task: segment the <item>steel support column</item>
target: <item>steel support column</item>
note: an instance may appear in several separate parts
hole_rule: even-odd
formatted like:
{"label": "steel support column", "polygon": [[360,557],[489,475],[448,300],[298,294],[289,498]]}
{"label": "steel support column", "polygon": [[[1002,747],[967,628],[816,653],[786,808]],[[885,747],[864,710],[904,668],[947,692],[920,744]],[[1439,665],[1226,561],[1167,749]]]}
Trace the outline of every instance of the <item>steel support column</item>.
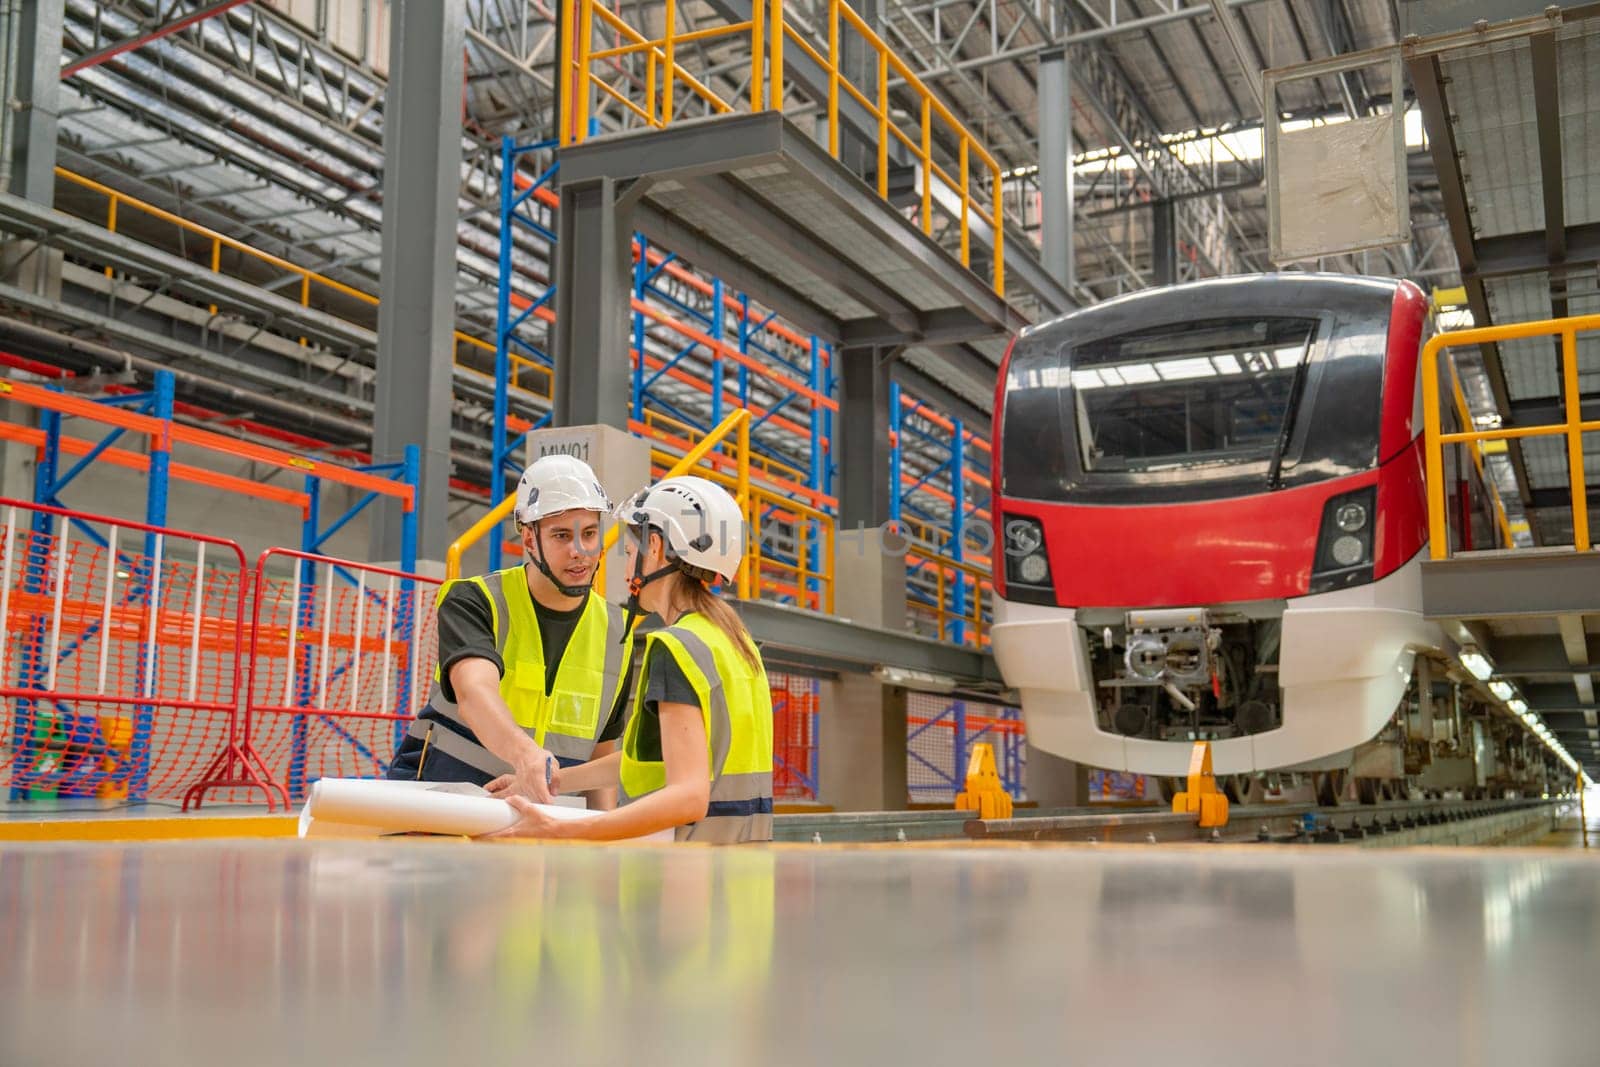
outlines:
{"label": "steel support column", "polygon": [[1069,62],[1067,49],[1044,53],[1040,58],[1038,81],[1038,117],[1042,228],[1042,261],[1049,274],[1070,292],[1075,287],[1074,210]]}
{"label": "steel support column", "polygon": [[897,350],[883,348],[844,349],[839,352],[841,392],[838,433],[839,441],[839,515],[842,526],[853,527],[859,522],[870,530],[890,520],[890,428],[891,372]]}
{"label": "steel support column", "polygon": [[[421,445],[417,552],[424,559],[443,560],[447,545],[447,498],[449,478],[458,204],[461,162],[461,89],[464,73],[464,0],[395,0],[391,7],[390,68],[384,127],[385,154],[381,276],[373,453],[374,463],[403,463],[407,444]],[[371,553],[376,560],[397,560],[402,552],[402,519],[399,504],[385,498],[372,522]]]}
{"label": "steel support column", "polygon": [[1152,271],[1153,284],[1158,287],[1177,283],[1177,239],[1176,204],[1168,199],[1152,203],[1152,229],[1151,233]]}
{"label": "steel support column", "polygon": [[627,431],[631,391],[630,359],[632,268],[630,249],[633,211],[617,203],[617,182],[604,176],[562,183],[556,270],[553,426],[605,424]]}
{"label": "steel support column", "polygon": [[835,555],[839,589],[836,601],[838,613],[866,625],[898,629],[903,623],[905,607],[905,568],[902,539],[896,534],[880,533],[892,519],[891,431],[892,389],[891,370],[898,350],[875,347],[837,350],[840,387],[840,416],[835,426],[838,467],[839,533]]}
{"label": "steel support column", "polygon": [[4,90],[6,106],[0,116],[0,141],[6,157],[0,161],[0,189],[46,205],[53,204],[58,120],[58,107],[64,0],[30,0],[26,3],[5,5],[11,9],[0,21],[6,39],[0,41],[0,89]]}
{"label": "steel support column", "polygon": [[[877,79],[878,73],[877,54],[847,22],[841,20],[840,47],[845,75],[868,99],[876,100],[878,91]],[[860,131],[846,120],[841,106],[840,159],[850,170],[866,179],[877,170],[877,132],[875,127],[867,131]],[[881,35],[883,18],[881,0],[853,0],[851,5],[866,24]],[[841,105],[844,99],[853,99],[841,88]],[[897,165],[892,156],[889,163],[892,172]],[[821,100],[827,101],[826,91]]]}

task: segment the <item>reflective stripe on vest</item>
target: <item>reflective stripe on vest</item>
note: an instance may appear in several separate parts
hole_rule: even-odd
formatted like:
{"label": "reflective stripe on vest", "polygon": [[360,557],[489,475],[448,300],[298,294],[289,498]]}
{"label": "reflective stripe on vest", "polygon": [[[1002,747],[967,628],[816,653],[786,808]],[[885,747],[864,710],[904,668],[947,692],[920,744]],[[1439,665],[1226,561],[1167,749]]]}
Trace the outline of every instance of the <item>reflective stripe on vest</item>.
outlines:
{"label": "reflective stripe on vest", "polygon": [[[707,815],[697,822],[677,829],[676,839],[720,843],[771,840],[772,827],[772,713],[769,683],[762,665],[752,670],[729,638],[714,624],[699,614],[687,614],[671,627],[647,635],[647,643],[658,642],[668,650],[697,693],[707,734],[711,787]],[[665,763],[638,759],[637,740],[648,677],[649,647],[635,692],[634,710],[624,737],[620,782],[622,804],[661,789],[666,783]]]}
{"label": "reflective stripe on vest", "polygon": [[[580,761],[588,760],[617,700],[632,653],[632,637],[623,638],[624,613],[591,590],[575,629],[564,651],[548,696],[545,691],[546,664],[535,610],[522,566],[468,579],[483,591],[491,607],[496,650],[505,666],[499,690],[514,720],[530,737],[560,759]],[[509,772],[508,764],[478,743],[456,704],[445,699],[437,670],[428,703],[435,715],[459,725],[467,737],[441,738],[449,729],[433,731],[432,743],[453,757],[491,776]],[[428,723],[416,719],[409,728],[412,737],[427,737]],[[440,590],[441,599],[452,582]]]}

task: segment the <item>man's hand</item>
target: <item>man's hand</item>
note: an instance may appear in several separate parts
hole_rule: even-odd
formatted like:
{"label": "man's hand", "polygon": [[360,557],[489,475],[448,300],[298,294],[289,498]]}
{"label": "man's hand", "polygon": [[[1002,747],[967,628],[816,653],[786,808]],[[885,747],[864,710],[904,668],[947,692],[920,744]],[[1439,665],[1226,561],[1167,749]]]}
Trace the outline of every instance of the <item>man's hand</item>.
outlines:
{"label": "man's hand", "polygon": [[511,774],[503,775],[489,782],[485,788],[494,798],[507,799],[513,795],[523,797],[536,803],[548,804],[559,791],[557,783],[559,768],[553,756],[539,746],[530,746],[528,750],[518,758]]}

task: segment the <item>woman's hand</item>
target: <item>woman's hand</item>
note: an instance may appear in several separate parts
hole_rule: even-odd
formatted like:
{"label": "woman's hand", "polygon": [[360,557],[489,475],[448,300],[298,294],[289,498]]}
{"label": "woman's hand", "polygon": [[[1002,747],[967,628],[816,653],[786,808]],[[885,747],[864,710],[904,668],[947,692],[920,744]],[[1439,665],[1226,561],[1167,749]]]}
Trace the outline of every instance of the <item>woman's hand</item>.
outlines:
{"label": "woman's hand", "polygon": [[553,839],[565,836],[564,831],[573,825],[573,821],[553,818],[518,793],[510,793],[503,798],[521,817],[512,827],[482,836],[488,838],[519,837]]}

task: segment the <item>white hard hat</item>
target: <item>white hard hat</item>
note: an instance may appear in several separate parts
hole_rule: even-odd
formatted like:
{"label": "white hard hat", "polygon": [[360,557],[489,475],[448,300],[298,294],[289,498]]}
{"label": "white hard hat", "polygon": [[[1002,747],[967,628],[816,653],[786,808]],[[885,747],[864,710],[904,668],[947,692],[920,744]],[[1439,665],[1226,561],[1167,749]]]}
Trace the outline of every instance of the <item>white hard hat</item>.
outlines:
{"label": "white hard hat", "polygon": [[549,455],[540,458],[526,468],[519,481],[516,493],[515,518],[519,524],[531,524],[543,517],[574,509],[608,513],[612,506],[588,463],[568,455]]}
{"label": "white hard hat", "polygon": [[632,526],[651,526],[661,531],[669,557],[691,567],[712,573],[728,581],[733,581],[742,560],[744,544],[743,516],[735,499],[723,488],[704,478],[686,475],[664,479],[636,494],[617,509],[617,520]]}

